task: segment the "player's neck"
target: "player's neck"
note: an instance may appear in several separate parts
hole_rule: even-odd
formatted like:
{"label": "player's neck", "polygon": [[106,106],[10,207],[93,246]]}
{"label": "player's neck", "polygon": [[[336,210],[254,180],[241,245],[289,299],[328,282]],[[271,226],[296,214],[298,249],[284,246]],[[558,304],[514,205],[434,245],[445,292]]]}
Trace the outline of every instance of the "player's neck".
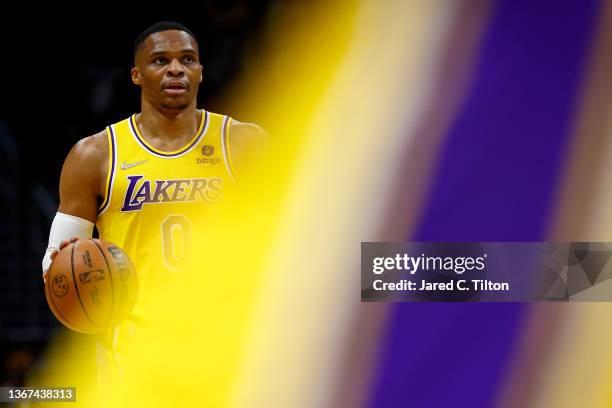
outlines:
{"label": "player's neck", "polygon": [[169,114],[162,112],[150,104],[143,103],[141,107],[142,111],[136,118],[137,125],[145,138],[150,137],[168,139],[178,139],[191,138],[196,132],[199,126],[201,117],[199,112],[194,104],[176,113]]}

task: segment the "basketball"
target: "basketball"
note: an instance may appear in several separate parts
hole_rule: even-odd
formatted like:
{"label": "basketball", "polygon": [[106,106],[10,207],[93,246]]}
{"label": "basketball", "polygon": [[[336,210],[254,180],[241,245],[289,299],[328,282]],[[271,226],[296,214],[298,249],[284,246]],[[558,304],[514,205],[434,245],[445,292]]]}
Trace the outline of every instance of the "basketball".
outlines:
{"label": "basketball", "polygon": [[56,255],[50,267],[45,285],[45,292],[48,304],[52,312],[59,321],[67,327],[75,331],[88,334],[100,333],[113,327],[126,318],[131,311],[137,298],[138,286],[136,271],[131,261],[121,248],[111,243],[96,239],[87,239],[70,243]]}

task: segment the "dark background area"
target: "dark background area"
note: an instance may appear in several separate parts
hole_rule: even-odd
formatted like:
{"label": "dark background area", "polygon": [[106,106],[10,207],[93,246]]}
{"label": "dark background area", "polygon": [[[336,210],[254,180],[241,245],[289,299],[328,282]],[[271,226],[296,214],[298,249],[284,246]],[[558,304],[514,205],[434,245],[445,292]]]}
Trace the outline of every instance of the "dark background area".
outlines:
{"label": "dark background area", "polygon": [[69,150],[79,139],[93,134],[139,110],[139,90],[130,80],[134,40],[148,25],[161,20],[172,20],[187,25],[198,37],[205,78],[200,90],[198,105],[212,111],[224,113],[222,99],[225,87],[245,69],[243,55],[253,45],[271,7],[270,1],[238,0],[234,1],[203,1],[193,4],[173,2],[155,6],[142,3],[137,7],[105,10],[102,3],[80,3],[73,8],[62,10],[56,6],[44,8],[32,5],[30,9],[5,13],[0,31],[2,45],[0,60],[2,84],[0,94],[0,256],[2,260],[0,286],[0,385],[20,385],[24,376],[37,362],[53,334],[63,329],[48,309],[44,295],[41,262],[47,244],[49,228],[58,206],[58,182],[62,164]]}

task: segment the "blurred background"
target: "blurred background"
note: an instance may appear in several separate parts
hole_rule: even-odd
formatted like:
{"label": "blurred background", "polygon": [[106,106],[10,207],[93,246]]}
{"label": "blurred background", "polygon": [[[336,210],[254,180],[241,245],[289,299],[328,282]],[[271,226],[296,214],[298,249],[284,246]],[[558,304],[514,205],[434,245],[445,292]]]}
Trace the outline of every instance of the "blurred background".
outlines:
{"label": "blurred background", "polygon": [[157,10],[140,7],[105,10],[84,5],[69,17],[58,7],[5,15],[13,24],[2,26],[3,84],[0,111],[0,181],[2,278],[0,284],[0,382],[20,386],[31,371],[47,363],[45,351],[54,335],[63,330],[48,309],[43,292],[40,264],[58,202],[57,186],[62,163],[72,144],[139,110],[139,91],[130,82],[134,38],[146,27],[157,20],[177,20],[198,35],[205,75],[198,106],[262,125],[285,150],[288,187],[279,213],[278,242],[270,245],[271,265],[257,296],[252,319],[258,327],[245,335],[229,405],[313,407],[460,406],[610,406],[612,371],[612,306],[606,303],[560,304],[467,303],[379,304],[359,302],[359,245],[360,241],[611,241],[612,220],[610,216],[612,145],[612,4],[611,0],[553,1],[504,0],[299,2],[238,0],[167,4]]}

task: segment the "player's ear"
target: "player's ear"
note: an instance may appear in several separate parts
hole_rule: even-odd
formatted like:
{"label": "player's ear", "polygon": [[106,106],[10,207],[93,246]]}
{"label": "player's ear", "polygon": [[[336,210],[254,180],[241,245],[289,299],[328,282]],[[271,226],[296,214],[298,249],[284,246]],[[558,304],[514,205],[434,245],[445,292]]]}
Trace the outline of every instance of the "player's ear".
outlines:
{"label": "player's ear", "polygon": [[202,83],[203,79],[203,73],[204,75],[203,67],[204,66],[200,65],[201,72],[199,82]]}
{"label": "player's ear", "polygon": [[131,77],[132,81],[135,85],[139,85],[141,84],[140,73],[138,68],[137,67],[133,67],[131,70]]}

